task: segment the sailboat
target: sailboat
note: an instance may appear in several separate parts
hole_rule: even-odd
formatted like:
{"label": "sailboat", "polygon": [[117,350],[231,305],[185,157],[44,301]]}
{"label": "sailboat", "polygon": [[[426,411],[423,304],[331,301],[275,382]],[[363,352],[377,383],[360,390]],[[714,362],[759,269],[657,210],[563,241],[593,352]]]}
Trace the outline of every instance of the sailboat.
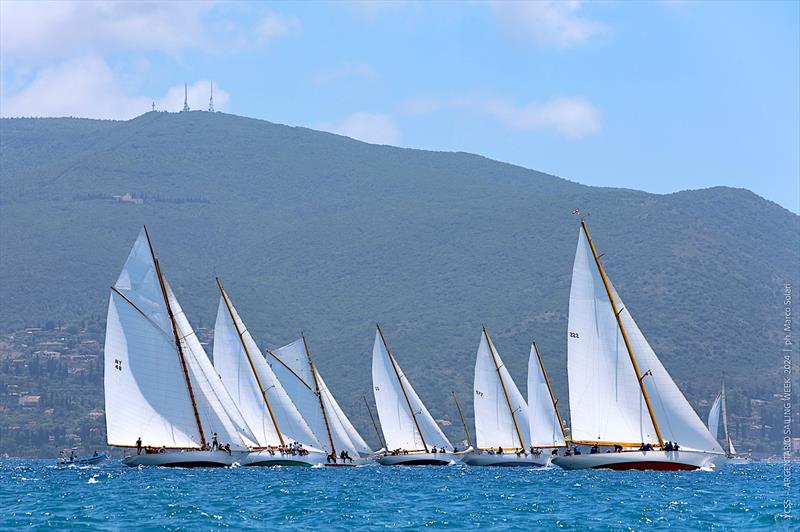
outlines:
{"label": "sailboat", "polygon": [[[122,460],[128,466],[150,465],[191,467],[196,466],[229,466],[246,458],[250,446],[255,445],[255,437],[218,376],[189,323],[162,271],[147,230],[143,227],[116,282],[111,288],[104,351],[104,386],[107,439],[110,446],[137,449]],[[230,450],[221,450],[222,445],[230,445]]]}
{"label": "sailboat", "polygon": [[373,348],[372,375],[375,400],[379,418],[386,445],[385,453],[376,460],[383,465],[449,465],[454,463],[454,449],[416,393],[397,362],[383,334],[378,324]]}
{"label": "sailboat", "polygon": [[[286,390],[303,418],[308,424],[328,457],[324,465],[333,466],[353,465],[366,459],[372,452],[369,447],[351,423],[333,396],[312,360],[305,335],[301,335],[301,338],[274,351],[268,351],[267,359],[273,371]],[[347,453],[349,460],[343,459],[341,452]]]}
{"label": "sailboat", "polygon": [[567,447],[567,441],[563,420],[558,409],[557,402],[541,357],[539,352],[537,343],[533,340],[529,357],[527,386],[528,390],[528,414],[531,452],[541,465],[548,465],[556,449]]}
{"label": "sailboat", "polygon": [[254,466],[309,466],[325,463],[325,458],[320,443],[276,375],[271,369],[237,311],[218,277],[217,284],[220,291],[220,299],[215,326],[214,343],[214,366],[253,432],[256,442],[243,465]]}
{"label": "sailboat", "polygon": [[530,440],[528,412],[528,406],[496,350],[485,327],[483,327],[477,353],[474,377],[474,406],[476,441],[476,449],[461,458],[466,465],[481,466],[524,466],[543,465],[547,463],[547,456],[541,461],[542,456],[535,457],[527,452],[527,444]]}
{"label": "sailboat", "polygon": [[678,388],[639,329],[605,273],[585,222],[582,219],[573,270],[568,319],[568,369],[571,422],[571,442],[573,446],[591,445],[591,452],[580,454],[570,450],[568,456],[554,457],[553,463],[565,469],[593,468],[679,470],[712,469],[725,463],[725,456],[720,446]]}
{"label": "sailboat", "polygon": [[708,419],[708,428],[711,434],[718,439],[719,431],[719,425],[720,417],[722,420],[724,442],[723,443],[723,449],[730,462],[734,463],[739,462],[747,461],[746,457],[738,457],[731,439],[728,428],[726,396],[724,378],[723,376],[722,389],[715,399],[709,412]]}

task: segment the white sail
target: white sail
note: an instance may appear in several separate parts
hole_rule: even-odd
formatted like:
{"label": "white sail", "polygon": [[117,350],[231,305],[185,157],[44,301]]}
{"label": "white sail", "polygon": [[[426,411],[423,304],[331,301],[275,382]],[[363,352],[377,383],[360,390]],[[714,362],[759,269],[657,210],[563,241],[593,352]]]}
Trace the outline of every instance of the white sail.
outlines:
{"label": "white sail", "polygon": [[602,279],[584,231],[581,228],[573,269],[568,322],[568,371],[572,440],[578,442],[602,442],[631,444],[658,443],[657,437]]}
{"label": "white sail", "polygon": [[[725,451],[731,455],[735,455],[735,450],[733,446],[729,431],[727,411],[727,401],[724,381],[723,379],[721,394],[721,408],[723,427],[725,443],[726,447]],[[716,439],[716,434],[713,435]]]}
{"label": "white sail", "polygon": [[[215,327],[214,354],[214,365],[227,389],[233,394],[234,400],[240,406],[249,426],[253,429],[258,446],[263,447],[280,445],[279,430],[285,442],[298,441],[309,447],[320,448],[320,443],[304,420],[287,392],[265,359],[229,298],[221,295]],[[262,392],[262,386],[270,406],[265,402]],[[237,326],[242,335],[240,340]],[[247,345],[247,353],[243,347]]]}
{"label": "white sail", "polygon": [[530,424],[530,445],[537,447],[560,447],[566,445],[561,425],[545,375],[534,346],[532,344],[529,360],[527,388],[528,388],[528,412]]}
{"label": "white sail", "polygon": [[134,446],[140,437],[144,445],[158,447],[199,448],[201,441],[172,332],[167,333],[151,318],[143,314],[113,290],[109,300],[105,341],[105,372],[104,379],[105,413],[108,445]]}
{"label": "white sail", "polygon": [[[429,449],[434,446],[451,452],[453,448],[420,399],[397,363],[388,352],[381,337],[380,332],[376,332],[373,350],[372,370],[373,386],[377,410],[387,447],[391,450],[400,449],[411,451]],[[409,406],[409,402],[413,411],[413,417]]]}
{"label": "white sail", "polygon": [[[325,451],[329,453],[334,450],[338,453],[345,449],[353,458],[369,452],[368,448],[347,419],[320,376],[318,371],[312,369],[303,339],[301,338],[267,355],[271,367]],[[320,395],[315,391],[318,384],[320,388]],[[323,414],[322,405],[326,408]]]}
{"label": "white sail", "polygon": [[716,438],[718,437],[720,416],[721,410],[721,404],[722,394],[718,394],[713,403],[710,410],[708,415],[707,426],[710,433]]}
{"label": "white sail", "polygon": [[684,396],[662,364],[638,327],[612,285],[612,293],[621,311],[620,316],[628,336],[632,350],[636,358],[652,407],[664,441],[677,442],[683,449],[722,452],[722,448]]}
{"label": "white sail", "polygon": [[474,406],[476,437],[476,445],[481,449],[502,447],[506,449],[526,448],[530,439],[529,434],[528,406],[515,384],[488,336],[485,330],[482,335],[477,353],[474,380]]}

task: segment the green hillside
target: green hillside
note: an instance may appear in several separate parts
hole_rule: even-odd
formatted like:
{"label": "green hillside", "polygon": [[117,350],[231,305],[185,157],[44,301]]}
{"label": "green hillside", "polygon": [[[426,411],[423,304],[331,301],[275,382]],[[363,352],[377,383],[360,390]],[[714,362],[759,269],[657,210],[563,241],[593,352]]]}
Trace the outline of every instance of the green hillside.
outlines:
{"label": "green hillside", "polygon": [[[370,360],[375,321],[380,321],[401,365],[436,418],[458,419],[448,393],[456,389],[470,418],[472,370],[482,322],[486,324],[502,357],[523,391],[530,339],[537,338],[557,392],[566,406],[566,316],[571,268],[578,230],[574,207],[591,213],[587,220],[610,276],[643,331],[691,400],[712,399],[723,371],[739,403],[780,392],[780,342],[783,336],[783,284],[800,280],[798,216],[743,189],[718,188],[658,195],[631,190],[589,187],[546,174],[464,153],[441,153],[366,144],[341,136],[224,114],[194,113],[149,113],[126,122],[73,119],[1,119],[0,124],[0,302],[0,331],[49,320],[71,322],[92,316],[104,318],[109,286],[113,283],[142,224],[148,225],[166,274],[194,325],[212,327],[218,296],[213,279],[218,274],[256,339],[272,347],[288,343],[304,330],[324,377],[366,436],[373,436],[359,396],[370,393]],[[144,201],[126,202],[112,198],[127,194]],[[455,424],[447,431],[459,439],[461,431]]]}

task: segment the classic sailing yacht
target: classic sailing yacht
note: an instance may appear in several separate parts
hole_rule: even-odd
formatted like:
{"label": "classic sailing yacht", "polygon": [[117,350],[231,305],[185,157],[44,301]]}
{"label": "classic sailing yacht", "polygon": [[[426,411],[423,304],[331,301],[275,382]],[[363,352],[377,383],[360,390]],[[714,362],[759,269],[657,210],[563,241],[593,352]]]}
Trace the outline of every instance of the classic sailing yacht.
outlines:
{"label": "classic sailing yacht", "polygon": [[453,463],[454,449],[420,399],[397,363],[378,324],[373,348],[372,373],[374,392],[377,410],[387,448],[378,461],[381,465],[449,465]]}
{"label": "classic sailing yacht", "polygon": [[483,327],[476,360],[474,379],[474,407],[476,438],[476,449],[464,455],[462,459],[465,464],[476,466],[524,466],[543,465],[547,463],[547,456],[541,464],[533,458],[542,458],[528,454],[527,444],[530,440],[528,412],[528,406],[496,350],[485,327]]}
{"label": "classic sailing yacht", "polygon": [[[140,233],[110,294],[104,353],[104,392],[108,445],[136,449],[136,453],[125,457],[122,462],[130,466],[147,465],[170,466],[229,466],[246,458],[249,447],[255,444],[255,437],[214,370],[163,274],[145,227]],[[219,449],[224,444],[230,445],[230,451]]]}
{"label": "classic sailing yacht", "polygon": [[[586,225],[582,219],[573,270],[568,323],[568,370],[572,445],[591,445],[593,451],[553,458],[553,463],[567,469],[589,468],[683,470],[716,467],[725,463],[725,456],[720,446],[694,411],[659,360],[633,319],[606,275]],[[679,450],[674,450],[673,441],[679,444]]]}
{"label": "classic sailing yacht", "polygon": [[528,390],[528,414],[530,433],[530,445],[535,459],[543,465],[549,464],[554,449],[566,447],[566,435],[564,429],[564,423],[559,412],[554,394],[536,343],[533,340],[529,357],[527,386]]}
{"label": "classic sailing yacht", "polygon": [[[214,340],[214,366],[255,435],[256,444],[242,465],[274,466],[281,465],[309,466],[324,463],[325,457],[318,440],[268,364],[232,303],[219,278],[216,278],[220,293]],[[296,448],[298,443],[302,444],[302,452]]]}
{"label": "classic sailing yacht", "polygon": [[720,416],[722,419],[724,441],[723,444],[723,449],[727,457],[732,461],[742,461],[738,457],[728,430],[727,409],[724,376],[723,378],[721,391],[716,397],[709,412],[708,419],[708,428],[711,434],[718,439]]}
{"label": "classic sailing yacht", "polygon": [[[274,351],[268,351],[267,359],[273,371],[281,383],[329,457],[324,465],[335,466],[352,465],[362,461],[371,454],[371,450],[353,426],[331,393],[312,361],[305,334],[301,338]],[[350,460],[341,459],[343,450],[349,456]]]}

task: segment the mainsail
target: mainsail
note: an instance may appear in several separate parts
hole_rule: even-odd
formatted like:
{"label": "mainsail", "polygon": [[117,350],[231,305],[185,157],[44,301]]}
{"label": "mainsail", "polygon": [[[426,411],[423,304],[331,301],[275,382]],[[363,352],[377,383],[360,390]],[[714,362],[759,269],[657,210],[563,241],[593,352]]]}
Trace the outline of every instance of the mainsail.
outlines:
{"label": "mainsail", "polygon": [[537,447],[561,447],[566,445],[562,423],[556,404],[537,346],[533,342],[531,349],[529,360],[527,388],[528,386],[528,412],[530,424],[530,445]]}
{"label": "mainsail", "polygon": [[590,240],[586,226],[582,222],[573,270],[568,329],[568,361],[570,406],[572,423],[572,440],[578,443],[618,443],[630,445],[676,441],[685,449],[721,451],[720,446],[697,415],[662,365],[604,272]]}
{"label": "mainsail", "polygon": [[216,432],[220,442],[230,443],[233,448],[243,449],[253,442],[254,436],[231,400],[200,345],[172,291],[161,273],[146,231],[142,229],[110,294],[104,354],[105,358],[104,386],[108,444],[118,446],[135,446],[138,439],[148,446],[174,448],[200,448]]}
{"label": "mainsail", "polygon": [[389,350],[379,326],[373,348],[372,373],[375,401],[386,444],[389,450],[401,449],[409,451],[430,451],[431,447],[444,448],[449,452],[454,449],[416,393]]}
{"label": "mainsail", "polygon": [[311,360],[304,337],[274,351],[268,351],[267,358],[271,367],[325,451],[339,453],[344,449],[353,457],[370,454],[370,449],[352,425],[336,401]]}
{"label": "mainsail", "polygon": [[298,441],[308,446],[319,448],[320,444],[265,359],[220,283],[221,294],[215,326],[214,353],[214,366],[253,430],[259,447],[276,446],[292,441]]}
{"label": "mainsail", "polygon": [[735,455],[736,451],[733,445],[729,432],[727,420],[727,405],[724,381],[723,382],[721,391],[716,397],[709,412],[707,426],[710,433],[716,439],[719,435],[719,422],[721,417],[723,424],[723,439],[725,452],[730,455]]}
{"label": "mainsail", "polygon": [[530,439],[529,434],[528,406],[515,384],[484,327],[477,353],[474,380],[474,410],[477,448],[482,449],[495,448],[516,449],[525,448]]}

